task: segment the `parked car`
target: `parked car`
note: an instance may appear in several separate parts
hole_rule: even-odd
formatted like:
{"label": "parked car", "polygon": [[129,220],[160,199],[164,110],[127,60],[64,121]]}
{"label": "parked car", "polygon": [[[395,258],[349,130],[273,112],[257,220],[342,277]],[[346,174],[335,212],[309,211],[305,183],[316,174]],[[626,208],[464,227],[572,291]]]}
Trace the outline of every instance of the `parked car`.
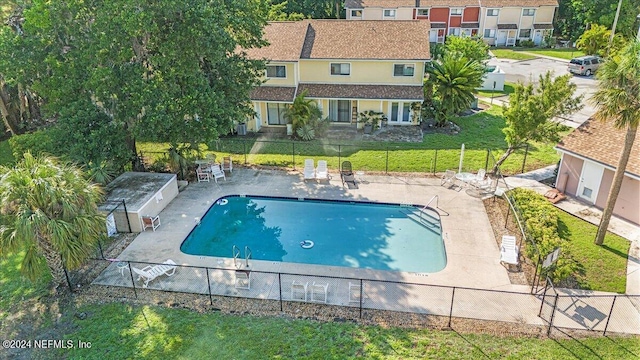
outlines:
{"label": "parked car", "polygon": [[571,59],[567,69],[570,73],[582,75],[589,76],[595,73],[598,68],[603,61],[599,56],[584,56]]}

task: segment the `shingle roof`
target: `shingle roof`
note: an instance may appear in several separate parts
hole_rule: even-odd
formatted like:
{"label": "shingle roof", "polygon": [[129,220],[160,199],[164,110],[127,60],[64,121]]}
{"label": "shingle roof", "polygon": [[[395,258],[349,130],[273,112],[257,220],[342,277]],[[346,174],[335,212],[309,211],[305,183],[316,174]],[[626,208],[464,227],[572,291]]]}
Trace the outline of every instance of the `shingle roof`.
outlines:
{"label": "shingle roof", "polygon": [[[557,146],[558,149],[564,150],[599,162],[616,168],[624,145],[625,130],[616,129],[611,122],[603,122],[593,119],[589,119],[574,131],[565,137]],[[636,140],[633,147],[629,161],[625,171],[640,177],[640,141]]]}
{"label": "shingle roof", "polygon": [[494,8],[511,7],[528,7],[551,6],[558,6],[558,0],[479,0],[482,7]]}
{"label": "shingle roof", "polygon": [[499,29],[518,29],[518,25],[516,24],[498,24],[497,27]]}
{"label": "shingle roof", "polygon": [[554,29],[553,24],[535,24],[533,25],[534,29]]}
{"label": "shingle roof", "polygon": [[461,23],[460,27],[463,28],[469,28],[474,29],[479,28],[479,23],[477,22],[473,23]]}
{"label": "shingle roof", "polygon": [[262,48],[246,50],[249,58],[258,59],[267,59],[273,61],[296,61],[300,59],[375,59],[402,60],[418,60],[425,61],[430,59],[429,40],[430,22],[423,20],[391,21],[310,20],[303,20],[296,22],[271,22],[265,28],[265,39],[271,44]]}
{"label": "shingle roof", "polygon": [[297,22],[271,22],[264,28],[264,39],[270,44],[261,48],[253,48],[245,50],[249,58],[256,59],[266,59],[274,61],[298,61],[304,43],[307,25],[309,24],[305,21],[299,21]]}
{"label": "shingle roof", "polygon": [[253,89],[250,94],[250,99],[256,101],[267,101],[288,102],[292,102],[295,96],[296,88],[294,87],[263,86],[260,86]]}
{"label": "shingle roof", "polygon": [[429,40],[430,25],[428,21],[421,20],[391,21],[310,20],[301,58],[316,59],[387,59],[426,60],[430,59]]}
{"label": "shingle roof", "polygon": [[314,98],[329,98],[352,99],[364,99],[409,100],[422,101],[424,95],[422,86],[386,85],[361,85],[311,84],[301,83],[298,87],[298,95],[305,90],[307,91],[307,97]]}

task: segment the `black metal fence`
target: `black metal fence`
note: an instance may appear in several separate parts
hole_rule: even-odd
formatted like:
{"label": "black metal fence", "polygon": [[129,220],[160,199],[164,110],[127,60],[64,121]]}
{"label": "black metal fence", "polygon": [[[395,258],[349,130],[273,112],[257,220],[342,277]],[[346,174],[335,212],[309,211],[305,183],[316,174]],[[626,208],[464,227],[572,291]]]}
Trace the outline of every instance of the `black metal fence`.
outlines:
{"label": "black metal fence", "polygon": [[[302,168],[305,159],[311,158],[327,160],[329,168],[339,169],[342,161],[349,160],[353,165],[354,170],[385,173],[403,172],[418,173],[441,173],[448,169],[459,169],[461,158],[464,171],[474,171],[481,169],[490,170],[494,158],[504,153],[503,149],[466,149],[463,153],[461,148],[453,149],[425,149],[419,145],[413,146],[409,143],[400,145],[384,143],[374,143],[342,144],[277,140],[259,140],[255,138],[227,138],[221,139],[210,145],[210,150],[219,157],[232,155],[234,162],[241,164],[293,168]],[[513,153],[502,167],[502,171],[512,175],[539,167],[540,163],[529,159],[529,146],[527,145]],[[168,152],[148,151],[140,151],[140,156],[146,170],[160,170],[170,165]],[[194,160],[203,155],[195,152],[182,153],[187,160]],[[174,164],[172,171],[178,173],[180,164]]]}
{"label": "black metal fence", "polygon": [[[247,270],[231,268],[172,265],[145,262],[95,259],[91,261],[93,270],[85,271],[84,276],[91,276],[94,285],[106,286],[113,290],[115,297],[148,298],[151,292],[191,294],[215,307],[227,300],[232,300],[229,310],[238,312],[285,313],[295,316],[322,316],[329,319],[339,318],[356,320],[376,317],[389,312],[430,318],[420,324],[440,328],[448,328],[455,319],[468,319],[503,322],[531,326],[551,332],[552,327],[592,331],[629,333],[634,325],[629,319],[640,319],[640,296],[614,295],[599,296],[561,294],[551,287],[540,296],[534,294],[505,291],[361,278]],[[70,285],[74,290],[80,278],[71,276]]]}

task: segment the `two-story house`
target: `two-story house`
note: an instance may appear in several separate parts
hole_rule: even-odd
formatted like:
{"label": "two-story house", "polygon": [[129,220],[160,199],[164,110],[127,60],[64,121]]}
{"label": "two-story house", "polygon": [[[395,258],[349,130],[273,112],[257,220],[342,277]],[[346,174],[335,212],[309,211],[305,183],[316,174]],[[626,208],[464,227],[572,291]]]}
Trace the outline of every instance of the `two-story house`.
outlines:
{"label": "two-story house", "polygon": [[532,40],[537,46],[553,32],[553,19],[558,4],[557,0],[430,0],[345,0],[346,18],[352,20],[397,20],[422,19],[431,21],[431,42],[443,43],[446,35],[456,35],[481,36],[489,45],[504,46],[514,46],[517,40]]}
{"label": "two-story house", "polygon": [[245,50],[250,58],[267,60],[265,82],[251,93],[251,97],[256,115],[247,125],[249,130],[257,131],[263,126],[284,126],[287,122],[283,115],[284,108],[305,90],[306,98],[315,100],[325,116],[335,123],[356,124],[358,113],[369,110],[382,112],[388,117],[388,125],[406,125],[418,122],[411,105],[423,101],[423,83],[425,64],[430,59],[429,40],[429,22],[416,20],[387,22],[381,21],[303,20],[296,22],[271,22],[265,27],[264,36],[269,45],[265,47]]}

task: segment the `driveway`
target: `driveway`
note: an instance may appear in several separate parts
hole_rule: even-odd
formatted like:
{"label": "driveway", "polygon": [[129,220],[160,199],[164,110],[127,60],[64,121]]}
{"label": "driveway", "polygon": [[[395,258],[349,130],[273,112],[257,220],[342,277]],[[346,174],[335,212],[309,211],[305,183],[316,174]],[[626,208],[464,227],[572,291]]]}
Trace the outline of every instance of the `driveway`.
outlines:
{"label": "driveway", "polygon": [[[567,61],[542,58],[520,61],[505,59],[492,58],[489,62],[490,65],[498,65],[505,73],[505,80],[508,82],[521,82],[528,83],[531,81],[537,82],[539,77],[548,71],[552,71],[555,76],[563,75],[567,73]],[[576,95],[584,95],[583,102],[584,107],[578,112],[567,117],[563,122],[567,125],[575,128],[580,125],[595,113],[595,108],[590,104],[588,100],[597,88],[597,81],[593,75],[588,77],[574,75],[572,80],[577,86]]]}

